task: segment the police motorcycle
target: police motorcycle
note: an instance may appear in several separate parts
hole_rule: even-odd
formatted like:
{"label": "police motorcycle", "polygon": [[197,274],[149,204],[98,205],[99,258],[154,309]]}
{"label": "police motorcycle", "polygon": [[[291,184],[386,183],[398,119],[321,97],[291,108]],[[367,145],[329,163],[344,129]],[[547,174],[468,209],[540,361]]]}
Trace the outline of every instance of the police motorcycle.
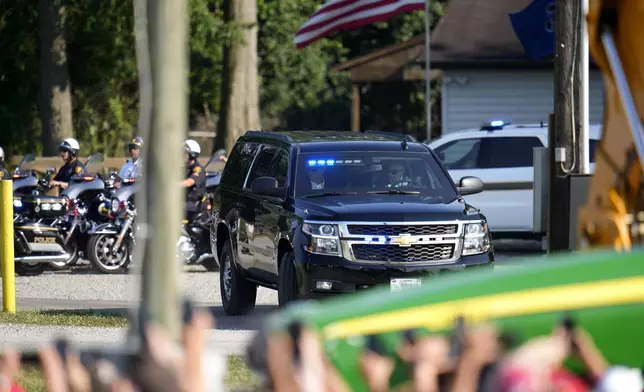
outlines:
{"label": "police motorcycle", "polygon": [[106,274],[115,274],[127,269],[132,260],[133,249],[135,242],[135,224],[136,210],[134,206],[134,197],[137,188],[135,178],[121,179],[121,186],[115,190],[109,199],[103,201],[99,207],[99,213],[108,220],[100,224],[88,232],[89,238],[87,249],[88,258],[92,266],[97,270]]}
{"label": "police motorcycle", "polygon": [[74,258],[75,249],[64,242],[65,230],[57,223],[67,214],[67,202],[61,197],[43,195],[44,190],[48,188],[49,180],[55,171],[51,169],[47,170],[44,177],[39,180],[34,171],[26,169],[26,165],[36,159],[31,155],[25,155],[12,175],[14,196],[13,200],[14,214],[14,234],[15,272],[21,276],[33,276],[41,274],[54,263],[60,263],[65,264]]}
{"label": "police motorcycle", "polygon": [[[137,189],[136,178],[121,179],[122,186],[114,193],[109,201],[104,201],[100,208],[101,215],[108,217],[109,221],[99,225],[93,230],[89,232],[90,238],[87,250],[88,258],[95,269],[107,274],[118,273],[128,267],[132,260],[133,247],[135,243],[136,226],[135,222],[136,214],[134,199]],[[218,267],[210,249],[210,240],[209,223],[211,218],[212,198],[221,178],[221,172],[215,170],[207,171],[208,167],[225,153],[220,153],[213,156],[205,166],[207,179],[206,186],[206,194],[201,203],[201,210],[192,221],[184,221],[177,245],[177,253],[179,258],[183,260],[185,264],[194,265],[203,264],[207,269],[212,270]]]}
{"label": "police motorcycle", "polygon": [[84,258],[89,238],[88,233],[96,224],[104,219],[98,212],[99,206],[105,198],[105,194],[110,191],[109,186],[106,191],[106,182],[98,173],[92,174],[86,170],[89,165],[102,163],[104,159],[102,153],[96,153],[91,155],[83,165],[83,174],[72,176],[67,187],[60,194],[67,204],[67,214],[59,221],[59,225],[65,229],[65,243],[74,249],[76,254],[75,258],[64,265],[60,264],[51,264],[54,268],[62,269],[74,265],[80,257]]}
{"label": "police motorcycle", "polygon": [[210,240],[210,225],[212,217],[212,210],[214,199],[214,193],[219,184],[221,179],[222,171],[218,170],[209,170],[210,166],[217,163],[221,157],[226,155],[225,150],[218,150],[203,167],[206,173],[206,191],[204,197],[201,202],[199,213],[191,220],[184,220],[177,246],[178,257],[184,260],[184,263],[190,265],[196,265],[200,264],[210,271],[219,269],[219,267],[211,251]]}

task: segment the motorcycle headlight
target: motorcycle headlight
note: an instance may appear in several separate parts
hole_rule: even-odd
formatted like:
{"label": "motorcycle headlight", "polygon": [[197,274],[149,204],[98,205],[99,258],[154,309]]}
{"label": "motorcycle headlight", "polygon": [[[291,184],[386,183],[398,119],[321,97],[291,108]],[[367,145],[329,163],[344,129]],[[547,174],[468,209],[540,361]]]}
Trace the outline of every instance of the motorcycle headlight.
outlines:
{"label": "motorcycle headlight", "polygon": [[490,238],[487,223],[483,222],[472,223],[466,224],[464,228],[463,247],[462,255],[472,255],[484,253],[488,251],[490,247]]}
{"label": "motorcycle headlight", "polygon": [[309,238],[309,242],[306,249],[312,253],[324,255],[339,256],[342,254],[337,225],[321,223],[304,222],[302,229],[303,231]]}
{"label": "motorcycle headlight", "polygon": [[118,213],[120,209],[120,202],[119,200],[115,198],[110,201],[110,211],[114,214]]}

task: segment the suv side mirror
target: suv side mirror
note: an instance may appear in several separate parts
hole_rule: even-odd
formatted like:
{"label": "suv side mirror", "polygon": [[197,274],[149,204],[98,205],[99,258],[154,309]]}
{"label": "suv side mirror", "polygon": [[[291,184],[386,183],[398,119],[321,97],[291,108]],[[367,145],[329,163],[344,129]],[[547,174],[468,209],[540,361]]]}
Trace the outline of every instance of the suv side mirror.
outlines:
{"label": "suv side mirror", "polygon": [[282,189],[278,188],[278,183],[276,179],[272,177],[258,177],[252,182],[251,187],[251,192],[256,194],[277,197],[282,196]]}
{"label": "suv side mirror", "polygon": [[458,187],[459,193],[460,191],[461,196],[470,195],[479,193],[483,191],[483,182],[477,177],[471,176],[467,176],[460,179]]}

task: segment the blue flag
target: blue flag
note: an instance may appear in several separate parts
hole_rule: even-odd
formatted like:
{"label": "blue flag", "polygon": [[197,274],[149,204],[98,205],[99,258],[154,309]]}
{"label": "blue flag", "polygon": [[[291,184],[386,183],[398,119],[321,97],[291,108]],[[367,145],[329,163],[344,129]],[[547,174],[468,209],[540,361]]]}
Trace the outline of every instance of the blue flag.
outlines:
{"label": "blue flag", "polygon": [[517,13],[509,14],[512,26],[527,55],[534,60],[547,57],[553,54],[554,48],[554,34],[555,4],[555,0],[534,0],[527,8]]}

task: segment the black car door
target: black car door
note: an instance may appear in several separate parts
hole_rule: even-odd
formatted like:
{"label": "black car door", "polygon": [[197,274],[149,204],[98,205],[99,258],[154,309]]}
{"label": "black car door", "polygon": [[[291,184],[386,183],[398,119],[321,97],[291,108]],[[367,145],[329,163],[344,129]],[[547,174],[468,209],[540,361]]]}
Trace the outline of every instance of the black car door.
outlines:
{"label": "black car door", "polygon": [[244,189],[244,185],[249,176],[252,165],[257,156],[259,149],[259,143],[246,142],[237,144],[233,150],[222,178],[218,193],[220,200],[217,207],[220,218],[226,221],[230,228],[234,246],[232,251],[236,253],[235,261],[245,269],[253,268],[255,258],[251,244],[253,234],[252,229],[254,222],[254,208],[253,199]]}
{"label": "black car door", "polygon": [[289,152],[285,149],[280,149],[275,156],[272,162],[269,174],[268,175],[275,178],[281,191],[281,197],[273,197],[263,196],[259,202],[258,208],[255,211],[255,217],[256,229],[254,238],[256,253],[256,267],[266,273],[266,278],[272,282],[277,284],[278,266],[277,254],[280,232],[280,218],[284,216],[284,210],[283,205],[288,183],[287,179],[289,160]]}
{"label": "black car door", "polygon": [[[249,246],[254,257],[253,266],[254,268],[250,271],[252,275],[258,274],[263,275],[261,269],[257,270],[257,260],[263,258],[262,253],[266,252],[263,242],[257,240],[258,235],[261,236],[263,228],[260,223],[259,227],[256,218],[258,209],[260,208],[262,199],[266,198],[266,196],[252,193],[252,184],[255,179],[262,177],[269,176],[272,162],[278,150],[276,146],[263,143],[257,156],[253,163],[252,167],[246,180],[243,188],[245,204],[244,212],[245,218],[245,228],[248,236]],[[263,280],[265,276],[254,276]]]}

